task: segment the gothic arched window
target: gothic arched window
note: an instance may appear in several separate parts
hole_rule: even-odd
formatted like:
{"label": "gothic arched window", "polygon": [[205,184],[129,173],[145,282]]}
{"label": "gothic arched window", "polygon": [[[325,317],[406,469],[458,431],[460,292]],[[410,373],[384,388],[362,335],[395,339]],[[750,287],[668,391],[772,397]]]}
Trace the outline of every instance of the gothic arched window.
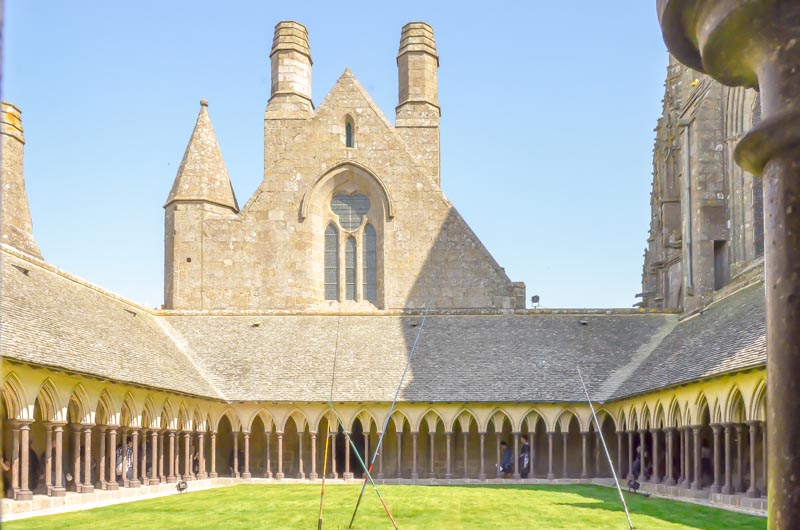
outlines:
{"label": "gothic arched window", "polygon": [[369,197],[361,193],[346,194],[340,193],[331,197],[330,210],[333,215],[325,233],[325,300],[345,300],[358,302],[367,301],[377,304],[377,231],[367,218],[371,205]]}
{"label": "gothic arched window", "polygon": [[338,277],[339,267],[338,263],[339,257],[338,247],[339,241],[337,228],[333,224],[329,224],[325,232],[325,270],[324,274],[325,286],[325,300],[339,300],[339,279]]}

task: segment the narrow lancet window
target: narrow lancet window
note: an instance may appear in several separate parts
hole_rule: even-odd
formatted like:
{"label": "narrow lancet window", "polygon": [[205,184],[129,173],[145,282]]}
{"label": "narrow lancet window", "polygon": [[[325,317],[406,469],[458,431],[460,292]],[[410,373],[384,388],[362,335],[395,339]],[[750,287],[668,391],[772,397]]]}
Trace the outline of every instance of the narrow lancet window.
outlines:
{"label": "narrow lancet window", "polygon": [[346,121],[345,129],[345,133],[346,147],[350,148],[354,147],[353,126],[352,120],[348,117]]}
{"label": "narrow lancet window", "polygon": [[377,240],[375,228],[370,224],[366,224],[363,234],[363,295],[364,299],[374,303],[377,299],[377,255],[376,248]]}
{"label": "narrow lancet window", "polygon": [[349,237],[347,240],[345,250],[345,298],[348,300],[356,300],[356,243],[354,237]]}
{"label": "narrow lancet window", "polygon": [[334,225],[330,223],[325,232],[325,300],[339,300],[339,274],[338,231]]}

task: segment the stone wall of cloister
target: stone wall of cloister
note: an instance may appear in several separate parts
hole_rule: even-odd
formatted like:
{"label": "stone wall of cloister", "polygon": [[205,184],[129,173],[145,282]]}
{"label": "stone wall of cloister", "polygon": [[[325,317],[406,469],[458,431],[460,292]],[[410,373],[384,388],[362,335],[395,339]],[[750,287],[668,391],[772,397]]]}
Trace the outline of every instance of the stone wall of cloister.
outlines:
{"label": "stone wall of cloister", "polygon": [[[3,456],[9,464],[5,495],[23,501],[35,494],[62,496],[68,490],[86,493],[99,489],[135,488],[142,485],[225,476],[247,478],[319,480],[324,470],[329,478],[362,478],[358,455],[373,454],[381,432],[386,431],[373,473],[376,479],[392,481],[399,479],[427,481],[508,479],[512,480],[611,477],[611,472],[587,403],[399,403],[387,421],[390,403],[333,403],[333,410],[325,403],[230,403],[133,386],[3,360],[2,404]],[[765,491],[765,368],[761,367],[607,403],[596,404],[597,417],[614,466],[623,481],[630,478],[692,490],[759,496]],[[513,471],[505,475],[498,470],[501,441],[507,441],[515,457]],[[530,439],[530,469],[522,469],[518,456],[523,450],[523,437]],[[132,451],[120,451],[116,449],[130,444]]]}

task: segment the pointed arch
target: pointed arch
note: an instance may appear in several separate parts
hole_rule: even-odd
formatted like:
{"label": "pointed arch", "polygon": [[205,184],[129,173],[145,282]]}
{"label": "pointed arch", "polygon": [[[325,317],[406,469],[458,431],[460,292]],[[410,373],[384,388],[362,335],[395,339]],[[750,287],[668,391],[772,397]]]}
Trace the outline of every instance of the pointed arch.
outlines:
{"label": "pointed arch", "polygon": [[738,386],[734,384],[729,391],[726,402],[725,413],[726,421],[734,423],[744,423],[747,419],[747,413],[744,402],[743,396]]}
{"label": "pointed arch", "polygon": [[78,423],[93,423],[93,410],[88,394],[82,384],[78,383],[73,389],[71,393],[68,413],[73,414],[72,421]]}
{"label": "pointed arch", "polygon": [[256,418],[260,418],[265,428],[265,432],[271,432],[275,423],[272,415],[268,412],[266,408],[260,407],[249,416],[244,424],[245,427],[248,432],[252,432],[254,422]]}
{"label": "pointed arch", "polygon": [[164,402],[161,412],[161,429],[175,429],[175,425],[176,417],[174,410],[175,410],[170,398],[167,398]]}
{"label": "pointed arch", "polygon": [[465,407],[461,409],[458,413],[454,415],[453,419],[452,424],[449,429],[450,432],[453,432],[457,422],[460,427],[462,432],[468,432],[471,423],[475,422],[476,426],[479,426],[478,420],[476,415],[472,411]]}
{"label": "pointed arch", "polygon": [[363,164],[350,160],[343,160],[333,165],[318,176],[304,194],[301,200],[299,216],[301,221],[305,220],[309,215],[310,204],[316,196],[329,196],[342,174],[347,173],[364,186],[366,191],[371,191],[370,198],[380,199],[384,207],[385,214],[388,219],[393,219],[395,215],[395,207],[388,188],[375,172]]}
{"label": "pointed arch", "polygon": [[648,430],[652,427],[651,416],[650,411],[648,405],[645,403],[642,408],[641,415],[641,424],[638,428]]}
{"label": "pointed arch", "polygon": [[350,422],[349,428],[351,432],[352,432],[355,421],[357,418],[361,423],[361,425],[364,432],[371,432],[370,426],[373,422],[376,427],[376,432],[379,427],[377,420],[373,414],[369,410],[365,408],[361,408],[354,414]]}
{"label": "pointed arch", "polygon": [[584,430],[579,417],[572,408],[566,408],[560,412],[554,426],[558,426],[561,432],[569,432],[569,426],[573,418],[575,419],[580,430]]}
{"label": "pointed arch", "polygon": [[749,415],[751,419],[759,421],[766,421],[766,415],[765,409],[766,405],[766,397],[767,389],[765,380],[761,379],[757,384],[753,392],[751,400],[751,406]]}
{"label": "pointed arch", "polygon": [[424,413],[419,416],[419,419],[415,425],[412,425],[412,429],[418,433],[421,429],[423,421],[426,423],[430,431],[435,432],[437,424],[441,422],[446,431],[446,426],[444,420],[439,412],[433,408],[428,408]]}
{"label": "pointed arch", "polygon": [[630,430],[634,430],[633,431],[641,429],[640,423],[639,423],[636,409],[632,405],[629,414],[629,421],[628,425]]}
{"label": "pointed arch", "polygon": [[29,403],[22,384],[18,377],[15,373],[11,372],[4,379],[2,385],[2,394],[6,409],[9,419],[29,419]]}
{"label": "pointed arch", "polygon": [[664,429],[667,425],[666,415],[663,405],[660,400],[656,402],[654,415],[654,419],[653,424],[655,428],[660,429]]}
{"label": "pointed arch", "polygon": [[540,418],[545,426],[546,430],[549,430],[549,428],[546,417],[537,407],[530,407],[523,415],[521,425],[527,422],[529,431],[534,431],[534,427]]}
{"label": "pointed arch", "polygon": [[197,404],[193,407],[192,416],[192,421],[193,427],[195,431],[202,431],[206,430],[206,425],[204,421],[205,416],[202,412],[199,405]]}
{"label": "pointed arch", "polygon": [[[411,421],[407,414],[401,410],[395,409],[391,416],[391,423],[394,423],[395,429],[400,431],[404,430],[404,426],[406,421],[411,429]],[[399,420],[399,425],[400,429],[397,429]],[[388,430],[388,424],[387,427]]]}
{"label": "pointed arch", "polygon": [[670,427],[681,427],[685,425],[683,421],[683,417],[681,413],[679,404],[676,398],[673,396],[670,402],[669,409],[668,421]]}
{"label": "pointed arch", "polygon": [[120,421],[120,425],[131,427],[139,427],[140,425],[141,417],[134,397],[131,392],[127,392],[123,400]]}
{"label": "pointed arch", "polygon": [[488,431],[489,422],[493,425],[495,432],[502,432],[504,423],[507,420],[513,431],[514,428],[514,423],[512,419],[512,415],[506,410],[501,407],[496,407],[487,417],[486,425],[484,430]]}
{"label": "pointed arch", "polygon": [[37,395],[42,416],[43,421],[65,421],[64,411],[59,394],[52,379],[48,377],[40,386]]}
{"label": "pointed arch", "polygon": [[[607,418],[610,420],[613,427],[616,432],[617,428],[617,421],[613,414],[605,408],[598,408],[595,412],[599,425],[602,426]],[[589,422],[590,426],[594,424],[593,420],[590,416]]]}
{"label": "pointed arch", "polygon": [[355,124],[353,118],[349,113],[345,117],[345,145],[347,148],[351,148],[355,147]]}
{"label": "pointed arch", "polygon": [[192,418],[189,412],[187,404],[184,400],[179,404],[178,419],[178,430],[192,430]]}
{"label": "pointed arch", "polygon": [[232,429],[232,431],[236,432],[240,431],[242,426],[242,422],[235,410],[232,407],[228,406],[214,419],[213,430],[215,431],[219,431],[219,423],[223,417],[227,417]]}
{"label": "pointed arch", "polygon": [[108,388],[104,388],[100,394],[95,412],[97,422],[108,425],[117,425],[119,420],[119,410]]}
{"label": "pointed arch", "polygon": [[306,415],[301,409],[295,408],[288,414],[284,418],[281,424],[281,430],[284,431],[286,430],[286,425],[287,421],[291,418],[294,422],[298,432],[304,430],[305,426],[310,424]]}
{"label": "pointed arch", "polygon": [[148,395],[146,398],[142,408],[142,412],[141,425],[144,428],[151,428],[155,426],[158,420],[158,416],[155,412],[155,407],[153,401],[152,396]]}

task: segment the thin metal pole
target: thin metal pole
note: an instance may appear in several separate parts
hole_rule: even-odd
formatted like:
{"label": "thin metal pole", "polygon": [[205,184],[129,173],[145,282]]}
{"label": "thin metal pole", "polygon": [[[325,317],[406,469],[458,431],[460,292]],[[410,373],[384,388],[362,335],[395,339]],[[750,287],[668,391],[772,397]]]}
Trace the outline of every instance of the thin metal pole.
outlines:
{"label": "thin metal pole", "polygon": [[318,521],[318,530],[322,530],[323,522],[323,513],[324,491],[325,479],[327,471],[327,465],[328,451],[330,439],[330,425],[328,425],[326,435],[326,441],[324,453],[322,483],[320,498],[320,505]]}
{"label": "thin metal pole", "polygon": [[597,431],[600,436],[601,441],[611,469],[612,473],[619,495],[622,502],[629,526],[630,529],[633,530],[634,528],[625,499],[618,480],[611,457],[609,452],[598,420],[592,402],[590,398],[581,373],[580,369],[576,364],[576,367],[580,380],[582,386],[588,402]]}
{"label": "thin metal pole", "polygon": [[[381,434],[377,442],[375,450],[367,474],[368,478],[382,446],[383,439],[387,431],[387,427],[394,409],[396,405],[401,387],[415,352],[428,315],[430,312],[431,300],[432,296],[429,296],[426,311],[420,325],[399,382],[396,391],[394,398],[386,417]],[[365,479],[349,524],[348,528],[352,529],[355,518],[360,505],[367,482],[367,479]]]}

